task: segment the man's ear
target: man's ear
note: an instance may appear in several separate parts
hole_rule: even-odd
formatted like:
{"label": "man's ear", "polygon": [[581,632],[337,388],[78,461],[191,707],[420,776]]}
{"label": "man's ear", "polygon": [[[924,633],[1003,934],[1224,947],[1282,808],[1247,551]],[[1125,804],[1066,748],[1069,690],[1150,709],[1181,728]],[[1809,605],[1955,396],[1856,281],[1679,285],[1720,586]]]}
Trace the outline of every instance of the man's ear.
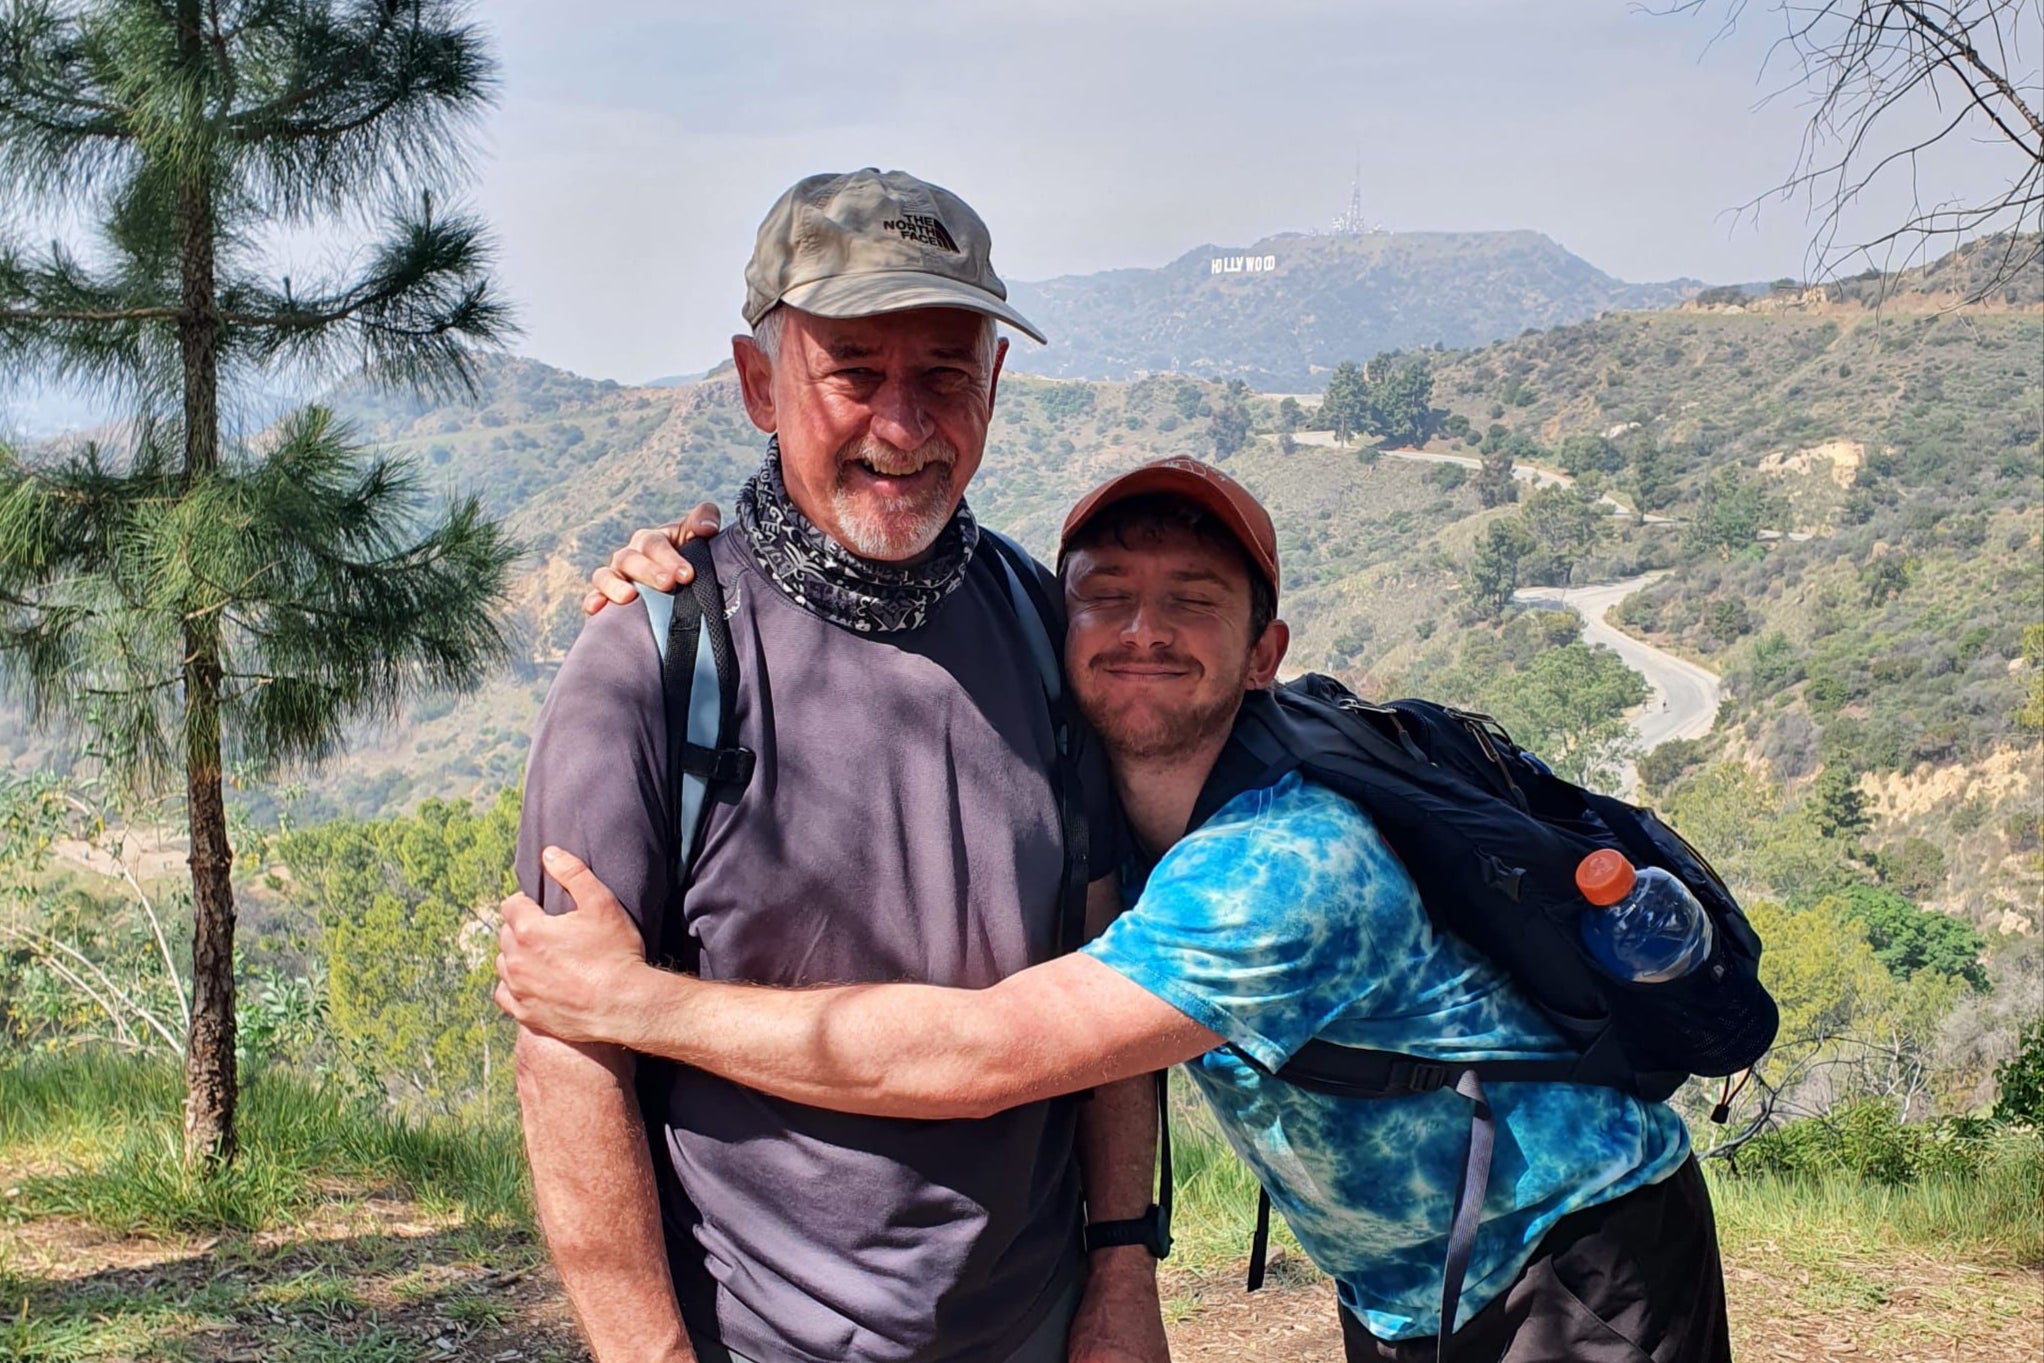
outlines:
{"label": "man's ear", "polygon": [[1247,681],[1248,689],[1268,689],[1273,683],[1289,645],[1289,627],[1282,619],[1273,619],[1251,650]]}
{"label": "man's ear", "polygon": [[741,334],[732,336],[733,359],[741,385],[743,400],[750,419],[762,432],[773,433],[777,430],[777,419],[773,395],[773,362],[750,335]]}
{"label": "man's ear", "polygon": [[997,341],[996,351],[988,386],[988,409],[991,414],[997,398],[999,379],[1010,344],[1006,337],[1000,337]]}

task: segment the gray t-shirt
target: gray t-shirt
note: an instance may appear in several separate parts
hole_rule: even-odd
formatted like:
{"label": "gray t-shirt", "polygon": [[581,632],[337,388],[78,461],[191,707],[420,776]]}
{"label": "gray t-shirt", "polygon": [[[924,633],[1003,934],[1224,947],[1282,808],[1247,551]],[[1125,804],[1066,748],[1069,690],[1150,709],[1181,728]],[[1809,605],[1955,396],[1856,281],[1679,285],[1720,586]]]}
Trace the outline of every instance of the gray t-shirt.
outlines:
{"label": "gray t-shirt", "polygon": [[[1039,679],[989,546],[920,629],[871,638],[831,624],[791,601],[762,574],[738,528],[713,541],[740,670],[739,741],[757,753],[757,770],[740,798],[714,808],[684,909],[704,977],[783,985],[910,980],[977,989],[1052,955],[1063,857],[1051,729]],[[1078,1275],[1074,1101],[1033,1104],[978,1121],[915,1122],[838,1114],[776,1100],[696,1071],[648,1065],[641,1093],[655,1147],[678,1295],[692,1333],[764,1363],[931,1363],[1006,1359]],[[553,686],[534,733],[518,855],[519,883],[552,912],[570,907],[557,885],[539,887],[538,850],[553,843],[584,857],[656,944],[674,894],[664,780],[666,736],[656,651],[642,605],[606,609],[585,626]],[[1104,763],[1089,740],[1085,770],[1095,878],[1112,870],[1120,840]]]}

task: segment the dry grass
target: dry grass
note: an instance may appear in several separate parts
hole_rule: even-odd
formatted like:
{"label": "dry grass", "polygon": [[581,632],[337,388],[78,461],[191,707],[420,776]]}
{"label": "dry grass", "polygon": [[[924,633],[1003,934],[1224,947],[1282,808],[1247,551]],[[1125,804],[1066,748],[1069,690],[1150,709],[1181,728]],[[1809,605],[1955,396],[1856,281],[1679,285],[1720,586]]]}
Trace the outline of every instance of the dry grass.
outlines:
{"label": "dry grass", "polygon": [[[251,1096],[245,1187],[209,1193],[136,1168],[176,1130],[175,1085],[130,1066],[97,1062],[30,1074],[0,1066],[0,1361],[28,1363],[140,1360],[199,1363],[311,1360],[370,1363],[425,1359],[464,1363],[583,1360],[561,1291],[521,1210],[520,1186],[500,1169],[507,1132],[402,1128],[331,1103],[304,1086],[281,1085]],[[2044,1274],[1968,1223],[1983,1205],[1949,1189],[1903,1209],[1888,1195],[1748,1181],[1718,1186],[1735,1343],[1745,1359],[2004,1362],[2044,1355]],[[1208,1126],[1182,1108],[1179,1250],[1162,1277],[1175,1358],[1300,1363],[1340,1356],[1331,1289],[1279,1231],[1269,1288],[1251,1297],[1241,1289],[1254,1189]]]}

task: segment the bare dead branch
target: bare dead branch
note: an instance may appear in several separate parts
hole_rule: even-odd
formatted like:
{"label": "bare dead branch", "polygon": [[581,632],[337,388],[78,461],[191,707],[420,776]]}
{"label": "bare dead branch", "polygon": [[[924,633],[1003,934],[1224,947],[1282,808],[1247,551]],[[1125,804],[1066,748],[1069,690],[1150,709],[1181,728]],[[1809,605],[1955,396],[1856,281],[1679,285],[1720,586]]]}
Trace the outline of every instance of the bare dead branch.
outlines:
{"label": "bare dead branch", "polygon": [[190,992],[178,971],[175,958],[152,897],[144,889],[124,857],[115,856],[121,876],[147,917],[155,944],[179,1006],[184,1032],[189,1033],[191,1022],[191,1007]]}
{"label": "bare dead branch", "polygon": [[[140,1022],[159,1035],[171,1053],[180,1056],[184,1054],[184,1045],[154,1013],[111,979],[101,967],[71,944],[48,934],[8,925],[1,929],[28,947],[47,966],[69,982],[102,1010],[121,1032],[127,1033],[124,1016]],[[98,991],[63,961],[67,957],[98,981]]]}
{"label": "bare dead branch", "polygon": [[[1905,245],[1911,261],[1941,239],[1958,243],[1979,234],[2006,231],[2011,235],[1984,281],[1976,280],[1973,297],[1986,297],[2044,255],[2044,117],[2028,93],[2044,85],[2035,61],[2044,45],[2044,7],[2039,0],[1770,0],[1766,7],[1782,25],[1763,59],[1763,73],[1785,66],[1786,78],[1762,103],[1800,91],[1808,95],[1808,115],[1794,165],[1782,183],[1733,210],[1740,216],[1755,214],[1766,201],[1807,200],[1816,214],[1808,273],[1813,280],[1835,279],[1859,259],[1880,265]],[[2013,170],[2003,187],[1959,201],[1925,205],[1917,178],[1925,156],[1970,129],[2009,151]],[[1851,211],[1875,183],[1901,173],[1910,175],[1910,207],[1901,224],[1869,236],[1848,226]],[[1709,45],[1719,44],[1748,14],[1749,0],[1678,0],[1646,10],[1662,16],[1715,14],[1719,21]],[[1901,131],[1925,108],[1938,110],[1934,131]]]}

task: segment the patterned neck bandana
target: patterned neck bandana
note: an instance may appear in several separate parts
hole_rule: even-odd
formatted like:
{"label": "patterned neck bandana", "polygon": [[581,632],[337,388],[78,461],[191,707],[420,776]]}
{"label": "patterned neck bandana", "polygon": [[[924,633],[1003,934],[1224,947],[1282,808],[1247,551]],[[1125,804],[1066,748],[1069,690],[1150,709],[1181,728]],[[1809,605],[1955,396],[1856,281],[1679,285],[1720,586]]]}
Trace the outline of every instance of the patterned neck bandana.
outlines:
{"label": "patterned neck bandana", "polygon": [[783,480],[778,437],[770,440],[765,462],[740,491],[736,501],[737,519],[763,569],[785,595],[817,616],[861,633],[892,633],[921,627],[931,611],[961,583],[979,541],[979,526],[963,500],[938,536],[927,559],[912,565],[872,561],[856,556],[817,528],[790,500]]}

